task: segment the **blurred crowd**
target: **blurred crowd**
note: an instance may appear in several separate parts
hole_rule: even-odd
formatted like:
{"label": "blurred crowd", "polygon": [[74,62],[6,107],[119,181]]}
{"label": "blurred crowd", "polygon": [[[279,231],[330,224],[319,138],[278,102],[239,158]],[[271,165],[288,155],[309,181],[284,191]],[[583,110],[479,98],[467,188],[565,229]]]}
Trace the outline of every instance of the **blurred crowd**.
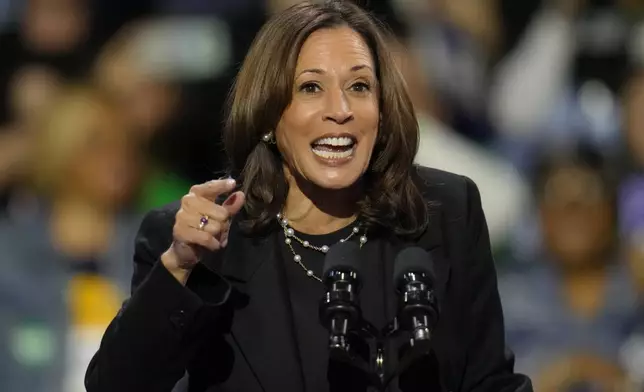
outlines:
{"label": "blurred crowd", "polygon": [[[508,342],[516,354],[516,370],[532,376],[537,392],[644,391],[644,0],[373,0],[364,2],[396,35],[390,46],[407,81],[418,115],[421,140],[417,163],[470,176],[480,188],[498,269]],[[222,111],[231,82],[256,32],[268,16],[298,0],[0,0],[0,390],[10,392],[83,392],[83,374],[105,328],[129,293],[134,235],[145,211],[180,198],[192,185],[227,174],[220,138]]]}

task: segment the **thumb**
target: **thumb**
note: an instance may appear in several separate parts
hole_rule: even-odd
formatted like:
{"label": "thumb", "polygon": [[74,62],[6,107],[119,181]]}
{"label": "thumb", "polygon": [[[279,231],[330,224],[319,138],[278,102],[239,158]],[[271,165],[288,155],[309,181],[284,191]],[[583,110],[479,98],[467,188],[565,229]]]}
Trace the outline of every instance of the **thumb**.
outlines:
{"label": "thumb", "polygon": [[245,200],[245,194],[241,191],[237,191],[228,196],[228,198],[221,204],[228,212],[232,216],[236,215],[240,211],[244,204]]}

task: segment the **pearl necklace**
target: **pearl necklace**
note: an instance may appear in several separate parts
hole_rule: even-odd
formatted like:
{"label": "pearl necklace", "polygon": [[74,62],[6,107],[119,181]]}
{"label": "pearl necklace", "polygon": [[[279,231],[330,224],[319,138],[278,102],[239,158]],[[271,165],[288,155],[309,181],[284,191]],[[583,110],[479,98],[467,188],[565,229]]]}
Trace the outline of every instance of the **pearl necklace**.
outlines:
{"label": "pearl necklace", "polygon": [[[293,260],[306,272],[307,276],[320,282],[323,280],[318,276],[302,262],[302,257],[297,253],[293,247],[292,241],[294,240],[300,243],[304,248],[308,248],[326,254],[330,247],[327,245],[318,246],[312,245],[309,241],[303,240],[295,235],[294,229],[289,226],[288,219],[284,218],[282,213],[278,213],[277,218],[284,232],[285,238],[285,242],[293,254]],[[356,224],[348,236],[338,242],[343,242],[347,241],[360,232],[360,226]],[[365,232],[359,239],[360,243],[360,248],[367,243],[368,239]]]}

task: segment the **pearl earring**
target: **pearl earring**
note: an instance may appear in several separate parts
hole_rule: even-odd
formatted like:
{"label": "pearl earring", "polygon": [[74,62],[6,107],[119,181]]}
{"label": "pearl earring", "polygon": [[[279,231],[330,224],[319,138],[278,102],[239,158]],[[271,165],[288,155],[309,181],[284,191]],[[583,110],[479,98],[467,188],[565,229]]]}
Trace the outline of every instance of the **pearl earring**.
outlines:
{"label": "pearl earring", "polygon": [[262,140],[266,143],[273,144],[277,143],[276,142],[274,138],[274,135],[272,131],[270,131],[262,136]]}

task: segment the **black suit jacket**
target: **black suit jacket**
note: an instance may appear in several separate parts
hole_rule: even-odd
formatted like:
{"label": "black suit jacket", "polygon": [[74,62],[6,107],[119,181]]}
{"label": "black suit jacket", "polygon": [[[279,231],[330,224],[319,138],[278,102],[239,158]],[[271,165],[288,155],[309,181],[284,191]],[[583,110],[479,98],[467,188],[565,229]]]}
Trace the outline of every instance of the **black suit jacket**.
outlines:
{"label": "black suit jacket", "polygon": [[[99,350],[89,365],[85,379],[88,392],[172,391],[176,383],[187,373],[191,392],[214,391],[275,392],[303,390],[300,365],[292,341],[287,306],[280,290],[278,273],[274,262],[276,243],[274,235],[253,238],[244,236],[233,222],[228,247],[222,252],[209,255],[195,268],[185,287],[179,284],[158,261],[161,255],[171,244],[173,223],[178,203],[148,213],[136,238],[132,294],[106,331]],[[415,244],[430,252],[435,264],[436,280],[435,290],[442,313],[433,333],[431,357],[392,383],[391,391],[493,392],[533,391],[528,377],[513,373],[513,355],[505,346],[503,319],[489,237],[477,187],[468,178],[432,169],[417,167],[413,171],[419,187],[430,205],[431,217],[429,228]],[[366,257],[383,257],[389,272],[397,252],[404,244],[392,236],[371,247]],[[392,283],[383,288],[388,296],[388,314],[394,314],[397,300]]]}

